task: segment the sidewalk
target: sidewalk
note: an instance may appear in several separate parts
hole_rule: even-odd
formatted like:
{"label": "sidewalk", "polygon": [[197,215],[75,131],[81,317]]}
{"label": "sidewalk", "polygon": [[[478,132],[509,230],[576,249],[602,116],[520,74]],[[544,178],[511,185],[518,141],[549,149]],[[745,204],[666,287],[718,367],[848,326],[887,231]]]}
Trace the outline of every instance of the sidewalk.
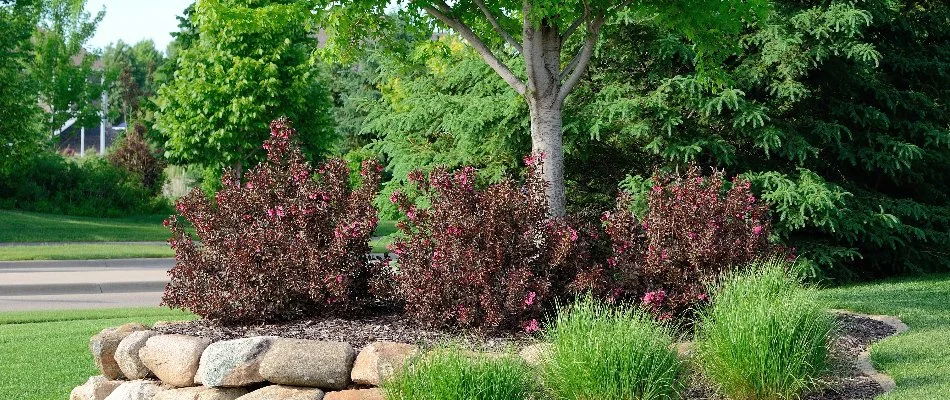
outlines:
{"label": "sidewalk", "polygon": [[0,296],[76,295],[85,294],[160,292],[168,282],[167,270],[174,266],[174,259],[118,259],[114,260],[50,261],[24,261],[0,262]]}

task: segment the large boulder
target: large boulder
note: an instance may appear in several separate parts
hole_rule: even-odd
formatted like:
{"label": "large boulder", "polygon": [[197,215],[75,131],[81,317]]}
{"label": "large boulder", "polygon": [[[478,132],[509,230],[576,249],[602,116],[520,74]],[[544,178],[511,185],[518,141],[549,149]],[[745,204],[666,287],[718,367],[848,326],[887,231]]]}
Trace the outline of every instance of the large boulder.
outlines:
{"label": "large boulder", "polygon": [[370,389],[346,390],[342,391],[328,392],[324,398],[324,400],[387,400],[382,390],[377,388],[372,388]]}
{"label": "large boulder", "polygon": [[161,392],[155,395],[152,400],[234,400],[248,393],[248,390],[243,388],[220,388],[198,387],[189,387],[185,388],[174,389]]}
{"label": "large boulder", "polygon": [[121,341],[115,351],[115,359],[123,375],[131,380],[148,378],[152,375],[150,370],[142,363],[139,357],[139,351],[143,347],[148,339],[159,334],[157,331],[148,330],[142,331],[132,332]]}
{"label": "large boulder", "polygon": [[355,360],[351,375],[352,382],[363,385],[379,386],[381,382],[392,376],[395,370],[403,366],[409,358],[419,353],[419,346],[390,342],[374,342],[362,349]]}
{"label": "large boulder", "polygon": [[261,375],[259,369],[262,357],[270,348],[276,337],[252,337],[213,343],[205,349],[201,356],[195,382],[210,387],[240,387],[266,381]]}
{"label": "large boulder", "polygon": [[107,397],[103,400],[153,400],[157,394],[168,389],[160,383],[156,381],[136,380],[123,383],[120,385]]}
{"label": "large boulder", "polygon": [[119,386],[124,382],[122,381],[112,380],[102,375],[98,375],[89,378],[86,383],[73,389],[70,395],[70,400],[103,400],[108,396]]}
{"label": "large boulder", "polygon": [[171,335],[159,335],[148,338],[144,346],[139,350],[140,361],[159,378],[164,382],[175,387],[184,387],[193,386],[202,353],[211,343],[209,339],[182,335],[175,334]]}
{"label": "large boulder", "polygon": [[90,339],[89,347],[96,365],[100,372],[109,379],[116,379],[124,377],[121,370],[115,359],[115,352],[121,341],[132,332],[148,330],[147,326],[137,323],[129,323],[118,327],[108,328],[104,329]]}
{"label": "large boulder", "polygon": [[279,338],[275,340],[260,362],[260,375],[268,381],[282,385],[316,387],[323,389],[338,390],[346,388],[348,384],[355,356],[354,350],[349,344],[340,342],[326,342],[307,340]]}
{"label": "large boulder", "polygon": [[316,388],[297,387],[278,385],[272,385],[256,390],[235,400],[324,400],[324,392]]}

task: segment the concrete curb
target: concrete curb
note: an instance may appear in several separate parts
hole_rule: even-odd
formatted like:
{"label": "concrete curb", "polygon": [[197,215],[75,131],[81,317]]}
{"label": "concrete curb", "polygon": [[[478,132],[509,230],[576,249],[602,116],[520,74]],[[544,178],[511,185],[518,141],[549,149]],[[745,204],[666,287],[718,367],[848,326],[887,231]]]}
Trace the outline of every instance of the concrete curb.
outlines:
{"label": "concrete curb", "polygon": [[0,248],[5,247],[25,247],[48,246],[84,245],[114,245],[118,246],[125,245],[143,245],[168,246],[167,241],[142,241],[126,242],[108,241],[104,242],[86,241],[80,241],[76,242],[0,242]]}
{"label": "concrete curb", "polygon": [[0,286],[0,297],[7,296],[65,295],[124,293],[163,292],[168,282],[158,281],[146,281],[144,282],[114,282],[92,283],[62,284],[34,284],[12,285]]}
{"label": "concrete curb", "polygon": [[68,267],[72,269],[81,268],[161,268],[168,269],[174,267],[175,263],[175,258],[134,258],[132,259],[115,259],[93,260],[41,260],[19,261],[4,261],[0,262],[0,269],[18,269],[41,268],[61,268]]}
{"label": "concrete curb", "polygon": [[[869,377],[882,387],[884,393],[888,393],[896,388],[896,382],[892,377],[877,370],[873,365],[870,359],[870,346],[859,354],[855,361],[855,365],[861,372]],[[892,327],[896,332],[893,336],[901,334],[908,331],[909,327],[898,318],[893,316],[883,315],[872,315],[857,313],[851,311],[836,309],[838,310],[830,310],[835,313],[867,318],[875,320],[886,324]]]}

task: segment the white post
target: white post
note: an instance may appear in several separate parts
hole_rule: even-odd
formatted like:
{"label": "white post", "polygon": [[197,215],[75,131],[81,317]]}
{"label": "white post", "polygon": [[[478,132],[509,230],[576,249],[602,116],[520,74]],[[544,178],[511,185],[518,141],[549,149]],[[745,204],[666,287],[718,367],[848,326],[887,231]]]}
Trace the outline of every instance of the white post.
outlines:
{"label": "white post", "polygon": [[[100,137],[100,148],[99,155],[104,157],[106,149],[105,143],[106,141],[106,126],[107,120],[108,100],[107,91],[103,90],[102,94],[101,103],[101,114]],[[104,86],[104,75],[102,81]]]}
{"label": "white post", "polygon": [[80,156],[84,158],[85,148],[85,143],[86,131],[85,127],[81,127],[80,148]]}

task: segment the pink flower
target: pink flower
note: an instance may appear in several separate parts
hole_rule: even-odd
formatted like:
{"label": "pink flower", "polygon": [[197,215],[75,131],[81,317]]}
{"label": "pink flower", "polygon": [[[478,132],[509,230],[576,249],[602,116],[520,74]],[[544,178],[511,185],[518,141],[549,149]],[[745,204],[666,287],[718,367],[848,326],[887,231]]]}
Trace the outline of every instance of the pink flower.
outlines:
{"label": "pink flower", "polygon": [[342,275],[338,275],[336,279],[337,283],[342,283],[343,279]]}
{"label": "pink flower", "polygon": [[690,232],[686,235],[691,239],[695,239],[697,235],[696,234],[695,232]]}
{"label": "pink flower", "polygon": [[709,298],[708,294],[704,293],[699,293],[701,294],[697,295],[697,300],[702,301],[707,301]]}
{"label": "pink flower", "polygon": [[400,193],[399,191],[396,191],[392,192],[389,199],[392,204],[396,204],[398,201]]}
{"label": "pink flower", "polygon": [[571,234],[570,238],[571,242],[573,242],[577,241],[578,237],[578,233],[576,230],[572,229],[570,229]]}
{"label": "pink flower", "polygon": [[656,305],[662,303],[665,299],[667,293],[663,290],[658,290],[656,291],[649,292],[644,295],[642,299],[643,304],[648,305]]}
{"label": "pink flower", "polygon": [[607,263],[612,267],[617,265],[617,262],[616,258],[612,257],[611,257],[607,259]]}
{"label": "pink flower", "polygon": [[531,333],[535,332],[539,330],[539,325],[537,319],[532,319],[525,325],[524,330],[527,333]]}
{"label": "pink flower", "polygon": [[524,302],[525,306],[530,306],[535,303],[534,302],[536,297],[536,292],[532,291],[528,293],[527,297]]}
{"label": "pink flower", "polygon": [[667,252],[664,248],[662,251],[661,249],[661,259],[663,260],[667,260],[668,258]]}
{"label": "pink flower", "polygon": [[758,225],[753,227],[753,232],[756,236],[757,235],[761,234],[763,227]]}

